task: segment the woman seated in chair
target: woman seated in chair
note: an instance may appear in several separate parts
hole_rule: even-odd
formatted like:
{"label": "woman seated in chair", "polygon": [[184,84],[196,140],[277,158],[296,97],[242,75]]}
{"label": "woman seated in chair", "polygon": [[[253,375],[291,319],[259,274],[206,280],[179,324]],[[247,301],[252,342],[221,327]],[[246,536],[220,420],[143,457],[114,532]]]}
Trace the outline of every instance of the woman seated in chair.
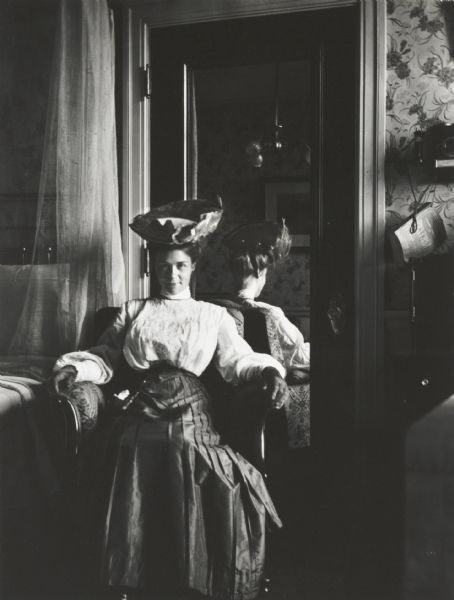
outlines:
{"label": "woman seated in chair", "polygon": [[310,376],[310,344],[305,341],[302,333],[285,315],[281,308],[257,300],[265,286],[269,269],[275,268],[288,256],[291,246],[291,237],[285,223],[258,222],[239,226],[232,231],[223,239],[229,253],[229,261],[233,279],[234,289],[231,300],[216,302],[225,306],[233,317],[240,316],[236,320],[239,331],[255,350],[269,353],[287,370],[287,382],[293,384],[290,390],[290,397],[286,405],[288,421],[289,446],[298,447],[309,445],[309,386],[304,384],[308,383]]}
{"label": "woman seated in chair", "polygon": [[110,380],[122,354],[129,368],[129,391],[120,414],[99,430],[90,459],[95,465],[96,500],[88,505],[96,508],[101,582],[105,585],[134,590],[149,589],[161,600],[169,590],[192,590],[219,600],[251,600],[258,596],[263,575],[265,527],[267,518],[279,526],[280,522],[259,472],[229,446],[223,445],[212,425],[210,399],[199,378],[212,359],[224,379],[235,384],[244,381],[259,381],[264,391],[264,400],[277,407],[282,406],[288,394],[282,366],[269,355],[255,353],[239,335],[232,319],[223,307],[191,299],[190,280],[200,252],[200,242],[217,227],[222,211],[196,200],[164,205],[136,218],[130,226],[150,244],[155,275],[161,289],[158,297],[125,302],[113,323],[100,338],[98,345],[86,352],[72,352],[57,360],[53,382],[54,392],[59,393],[74,381],[88,380],[102,385]]}

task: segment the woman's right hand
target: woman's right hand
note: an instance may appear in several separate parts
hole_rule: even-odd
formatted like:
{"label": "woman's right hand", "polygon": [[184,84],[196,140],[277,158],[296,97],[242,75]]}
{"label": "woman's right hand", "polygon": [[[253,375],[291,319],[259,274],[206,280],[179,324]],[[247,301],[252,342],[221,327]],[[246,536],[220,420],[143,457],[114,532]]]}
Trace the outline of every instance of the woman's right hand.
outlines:
{"label": "woman's right hand", "polygon": [[262,372],[262,378],[263,382],[262,387],[272,408],[279,409],[283,407],[289,396],[289,393],[287,385],[285,381],[274,367],[266,367]]}
{"label": "woman's right hand", "polygon": [[76,379],[77,371],[75,367],[70,365],[66,365],[53,373],[51,377],[48,382],[49,392],[50,390],[51,395],[56,396],[64,395],[68,393],[73,385]]}

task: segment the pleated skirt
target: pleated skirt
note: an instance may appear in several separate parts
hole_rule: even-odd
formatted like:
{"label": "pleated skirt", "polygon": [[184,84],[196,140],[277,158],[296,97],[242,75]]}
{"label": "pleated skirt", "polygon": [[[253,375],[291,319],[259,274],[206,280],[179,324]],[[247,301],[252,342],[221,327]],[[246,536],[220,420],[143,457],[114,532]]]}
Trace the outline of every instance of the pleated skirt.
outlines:
{"label": "pleated skirt", "polygon": [[149,373],[139,385],[136,399],[123,414],[110,420],[100,432],[92,448],[89,464],[92,475],[87,509],[91,514],[86,523],[93,523],[90,533],[96,548],[100,582],[105,585],[150,590],[195,590],[215,600],[251,600],[257,597],[262,583],[265,557],[265,532],[267,525],[282,526],[260,473],[240,455],[227,445],[223,445],[212,423],[209,397],[201,381],[191,373],[171,368],[158,372]]}

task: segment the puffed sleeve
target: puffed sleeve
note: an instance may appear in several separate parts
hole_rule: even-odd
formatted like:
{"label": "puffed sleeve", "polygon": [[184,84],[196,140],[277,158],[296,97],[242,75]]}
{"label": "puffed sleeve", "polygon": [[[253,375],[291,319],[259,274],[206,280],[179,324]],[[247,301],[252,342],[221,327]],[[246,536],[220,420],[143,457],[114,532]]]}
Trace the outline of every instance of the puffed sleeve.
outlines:
{"label": "puffed sleeve", "polygon": [[271,313],[276,325],[277,333],[280,341],[285,363],[285,367],[288,369],[293,367],[297,368],[310,363],[310,343],[305,342],[303,335],[299,329],[288,319],[280,308],[273,307]]}
{"label": "puffed sleeve", "polygon": [[267,354],[255,353],[244,339],[239,335],[234,321],[224,308],[219,324],[217,345],[214,360],[214,364],[224,379],[230,383],[236,384],[242,381],[248,381],[259,380],[263,369],[267,367],[274,367],[284,379],[285,377],[285,370],[280,363]]}
{"label": "puffed sleeve", "polygon": [[112,378],[115,367],[122,353],[124,340],[128,329],[132,319],[137,310],[136,304],[130,302],[122,305],[116,317],[112,323],[101,336],[95,346],[86,351],[76,351],[65,354],[57,360],[54,367],[54,371],[59,369],[64,366],[69,365],[74,366],[77,371],[76,381],[90,381],[97,384],[103,384],[108,382]]}

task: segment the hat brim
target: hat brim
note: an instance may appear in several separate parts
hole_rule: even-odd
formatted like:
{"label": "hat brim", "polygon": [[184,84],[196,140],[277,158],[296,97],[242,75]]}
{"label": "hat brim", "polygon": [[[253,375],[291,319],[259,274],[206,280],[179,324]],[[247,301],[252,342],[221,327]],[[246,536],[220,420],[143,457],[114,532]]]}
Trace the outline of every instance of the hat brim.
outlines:
{"label": "hat brim", "polygon": [[170,203],[155,207],[143,215],[137,215],[129,225],[132,230],[149,243],[170,246],[181,246],[197,243],[211,235],[216,229],[222,216],[223,211],[222,207],[204,200],[189,200]]}

